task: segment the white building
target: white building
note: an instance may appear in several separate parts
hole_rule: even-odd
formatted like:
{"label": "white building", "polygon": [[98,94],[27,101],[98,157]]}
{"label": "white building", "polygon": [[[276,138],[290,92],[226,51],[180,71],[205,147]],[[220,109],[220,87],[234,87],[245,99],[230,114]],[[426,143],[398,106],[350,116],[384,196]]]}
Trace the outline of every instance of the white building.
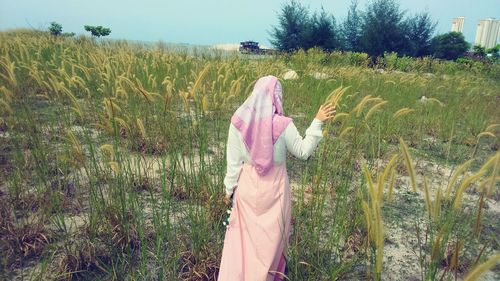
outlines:
{"label": "white building", "polygon": [[500,35],[500,21],[493,18],[489,18],[478,21],[475,40],[475,45],[479,45],[487,49],[496,46]]}
{"label": "white building", "polygon": [[465,18],[463,17],[457,17],[452,19],[452,24],[451,31],[454,32],[458,32],[463,33],[464,23]]}

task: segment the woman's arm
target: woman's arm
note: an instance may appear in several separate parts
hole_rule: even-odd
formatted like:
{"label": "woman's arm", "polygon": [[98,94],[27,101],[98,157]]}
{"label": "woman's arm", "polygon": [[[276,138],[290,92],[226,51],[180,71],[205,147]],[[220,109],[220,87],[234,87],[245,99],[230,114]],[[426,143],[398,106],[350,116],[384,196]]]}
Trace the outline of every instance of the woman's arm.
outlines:
{"label": "woman's arm", "polygon": [[229,197],[232,193],[237,184],[238,178],[242,164],[243,160],[242,156],[242,152],[241,141],[239,137],[239,133],[236,128],[233,127],[233,125],[230,125],[226,150],[227,170],[226,175],[224,181],[226,196]]}
{"label": "woman's arm", "polygon": [[300,159],[306,160],[313,152],[322,138],[322,128],[323,122],[332,118],[335,114],[335,106],[329,105],[322,105],[319,110],[315,118],[307,130],[305,138],[302,138],[293,122],[289,124],[285,131],[285,135],[286,145],[287,149],[295,156]]}
{"label": "woman's arm", "polygon": [[291,152],[297,158],[305,160],[309,158],[316,148],[318,144],[322,138],[322,126],[323,122],[315,118],[312,122],[310,126],[306,131],[306,135],[303,139],[293,122],[288,125],[285,131],[285,138],[287,150]]}

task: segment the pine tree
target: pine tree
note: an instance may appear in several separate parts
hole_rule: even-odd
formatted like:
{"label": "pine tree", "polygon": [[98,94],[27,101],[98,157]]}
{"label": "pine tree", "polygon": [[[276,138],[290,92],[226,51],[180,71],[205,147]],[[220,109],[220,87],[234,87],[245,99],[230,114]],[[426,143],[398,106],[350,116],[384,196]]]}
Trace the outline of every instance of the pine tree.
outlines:
{"label": "pine tree", "polygon": [[407,19],[404,25],[405,32],[407,39],[408,45],[407,49],[405,53],[410,56],[417,57],[426,56],[431,54],[431,40],[437,23],[432,21],[429,14],[427,12],[423,12]]}
{"label": "pine tree", "polygon": [[335,19],[332,15],[328,15],[328,13],[322,8],[320,13],[315,13],[312,18],[309,24],[310,25],[309,42],[308,47],[318,47],[322,49],[327,51],[331,51],[339,47],[336,29]]}
{"label": "pine tree", "polygon": [[303,48],[307,48],[310,34],[309,26],[309,13],[307,8],[296,1],[292,0],[282,6],[281,11],[278,17],[279,19],[279,25],[273,28],[271,32],[272,39],[270,40],[271,44],[279,50],[287,51],[291,51]]}
{"label": "pine tree", "polygon": [[352,0],[348,13],[347,17],[344,21],[342,25],[342,36],[343,46],[345,50],[350,51],[356,51],[356,52],[361,50],[361,43],[360,43],[362,23],[362,19],[359,12],[357,8],[357,0]]}
{"label": "pine tree", "polygon": [[403,20],[404,12],[401,11],[398,3],[393,0],[375,0],[368,5],[367,10],[364,14],[363,21],[361,39],[362,50],[372,56],[377,56],[382,55],[386,52],[403,52],[408,45],[407,40],[404,35]]}

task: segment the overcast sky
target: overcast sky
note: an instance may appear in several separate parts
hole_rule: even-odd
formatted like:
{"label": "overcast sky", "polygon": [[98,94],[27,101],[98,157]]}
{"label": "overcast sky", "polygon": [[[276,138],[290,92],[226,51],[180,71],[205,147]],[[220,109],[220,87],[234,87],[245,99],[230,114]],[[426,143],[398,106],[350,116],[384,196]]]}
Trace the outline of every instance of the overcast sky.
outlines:
{"label": "overcast sky", "polygon": [[[263,0],[181,0],[84,0],[0,0],[0,30],[25,27],[46,28],[53,20],[63,25],[64,32],[84,33],[83,25],[101,25],[112,28],[111,38],[147,41],[162,41],[176,43],[184,43],[208,45],[222,43],[235,43],[246,40],[255,40],[269,46],[269,32],[272,26],[277,24],[277,13],[285,1]],[[500,19],[500,0],[400,0],[401,8],[412,14],[423,11],[428,11],[434,20],[438,21],[437,32],[442,33],[450,31],[452,17],[465,16],[464,34],[468,42],[474,42],[477,20],[489,17]],[[311,0],[301,2],[313,11],[323,7],[335,16],[338,23],[346,17],[350,0]],[[359,0],[359,8],[364,10],[368,0]]]}

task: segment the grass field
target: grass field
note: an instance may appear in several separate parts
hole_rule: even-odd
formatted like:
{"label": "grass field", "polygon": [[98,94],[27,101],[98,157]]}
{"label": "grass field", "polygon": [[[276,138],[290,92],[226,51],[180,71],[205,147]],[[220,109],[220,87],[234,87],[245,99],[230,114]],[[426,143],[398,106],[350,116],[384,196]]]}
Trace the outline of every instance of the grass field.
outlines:
{"label": "grass field", "polygon": [[373,66],[365,54],[335,53],[327,54],[316,50],[259,59],[213,52],[172,52],[161,44],[148,48],[123,41],[114,42],[77,38],[55,38],[40,32],[19,30],[0,34],[0,271],[0,279],[35,280],[216,280],[225,229],[226,207],[223,203],[225,166],[225,146],[230,116],[250,92],[256,79],[271,74],[280,77],[293,68],[299,79],[283,80],[285,113],[292,117],[301,133],[307,128],[320,104],[333,97],[340,99],[335,120],[325,125],[324,138],[313,156],[307,162],[288,157],[287,163],[292,189],[293,228],[290,247],[287,251],[289,280],[462,280],[472,280],[481,273],[486,281],[500,278],[499,254],[500,212],[499,192],[500,168],[500,65],[477,62],[457,63],[423,59],[397,58],[393,53],[378,59]]}

